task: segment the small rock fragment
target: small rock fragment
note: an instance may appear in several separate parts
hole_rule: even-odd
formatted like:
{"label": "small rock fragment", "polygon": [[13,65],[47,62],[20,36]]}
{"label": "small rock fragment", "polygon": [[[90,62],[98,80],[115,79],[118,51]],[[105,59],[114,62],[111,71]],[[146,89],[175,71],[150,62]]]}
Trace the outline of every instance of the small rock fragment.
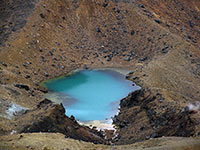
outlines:
{"label": "small rock fragment", "polygon": [[155,19],[155,22],[159,24],[161,23],[161,20],[159,19]]}
{"label": "small rock fragment", "polygon": [[84,67],[84,69],[88,70],[87,69],[89,68],[88,65],[85,64]]}
{"label": "small rock fragment", "polygon": [[42,12],[40,15],[41,18],[45,18],[44,14]]}
{"label": "small rock fragment", "polygon": [[133,29],[131,32],[131,35],[134,35],[135,33],[135,31]]}

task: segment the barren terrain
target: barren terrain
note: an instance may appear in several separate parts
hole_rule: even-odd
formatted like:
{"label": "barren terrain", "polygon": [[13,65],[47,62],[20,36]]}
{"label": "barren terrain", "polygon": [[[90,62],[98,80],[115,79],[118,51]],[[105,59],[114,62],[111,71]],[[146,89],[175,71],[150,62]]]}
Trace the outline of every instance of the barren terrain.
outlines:
{"label": "barren terrain", "polygon": [[[161,148],[166,143],[171,146],[166,149],[178,146],[181,150],[189,142],[192,149],[198,149],[200,145],[200,110],[200,17],[200,0],[194,0],[142,0],[47,0],[2,0],[0,4],[0,119],[0,133],[1,137],[0,148],[8,149],[14,146],[19,149],[25,148],[26,141],[32,141],[34,149],[42,149],[41,145],[47,145],[46,150],[58,146],[53,144],[64,140],[63,144],[57,147],[61,149],[67,145],[72,149],[77,145],[81,149],[100,149],[104,148],[111,149],[111,147],[103,145],[99,146],[89,143],[75,141],[70,138],[96,143],[123,145],[148,140],[142,143],[138,143],[140,149],[144,145],[152,142],[151,138],[159,138],[152,140],[156,143],[161,140]],[[47,91],[39,85],[42,81],[66,74],[75,69],[88,68],[124,68],[132,71],[126,77],[141,86],[141,90],[131,93],[120,102],[120,113],[113,120],[117,130],[117,137],[108,140],[103,137],[104,133],[79,125],[73,117],[65,116],[63,105],[55,104],[42,97]],[[26,108],[24,111],[13,116],[7,113],[12,104]],[[114,149],[129,149],[132,145],[114,147]],[[41,135],[31,132],[49,132]],[[163,136],[176,136],[173,138],[161,138]],[[35,144],[43,140],[44,144]],[[56,134],[56,131],[65,135]],[[64,135],[69,139],[64,139]]]}

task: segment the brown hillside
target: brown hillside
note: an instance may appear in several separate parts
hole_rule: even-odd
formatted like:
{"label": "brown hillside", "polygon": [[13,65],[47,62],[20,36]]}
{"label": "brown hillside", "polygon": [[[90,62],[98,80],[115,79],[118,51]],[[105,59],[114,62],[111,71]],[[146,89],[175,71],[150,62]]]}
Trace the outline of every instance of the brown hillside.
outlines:
{"label": "brown hillside", "polygon": [[[82,68],[86,65],[90,68],[112,67],[117,68],[124,68],[134,71],[127,77],[143,88],[139,91],[132,93],[121,101],[120,114],[113,119],[117,127],[118,136],[112,142],[119,144],[128,144],[157,137],[168,136],[199,136],[200,132],[200,114],[199,110],[187,110],[187,105],[200,101],[200,17],[200,1],[196,0],[147,0],[76,0],[11,0],[0,2],[0,101],[2,105],[0,112],[2,117],[0,119],[0,135],[9,134],[12,130],[23,128],[27,124],[20,124],[21,118],[25,119],[25,123],[30,119],[38,123],[41,119],[33,115],[43,115],[43,108],[38,112],[33,113],[39,103],[43,100],[45,89],[39,86],[39,82],[55,77],[66,74],[75,69]],[[24,117],[17,117],[13,120],[5,119],[4,117],[7,106],[10,102],[29,108],[28,114],[24,113]],[[85,128],[84,132],[90,133],[102,143],[102,139],[101,134]],[[50,113],[50,118],[55,121],[55,116]],[[92,141],[81,137],[76,137],[86,141]],[[58,129],[61,125],[51,127]],[[9,128],[6,124],[10,124]]]}

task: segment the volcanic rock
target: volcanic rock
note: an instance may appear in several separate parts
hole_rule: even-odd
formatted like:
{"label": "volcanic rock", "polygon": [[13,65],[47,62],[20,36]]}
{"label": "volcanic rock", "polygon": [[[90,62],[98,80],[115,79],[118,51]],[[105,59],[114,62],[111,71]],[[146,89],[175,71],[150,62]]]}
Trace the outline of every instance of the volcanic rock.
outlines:
{"label": "volcanic rock", "polygon": [[29,110],[24,114],[20,116],[15,118],[15,122],[17,123],[17,126],[15,130],[19,133],[23,133],[44,132],[57,132],[62,133],[71,138],[72,138],[89,142],[104,143],[105,143],[105,140],[103,139],[103,135],[87,127],[82,126],[80,125],[75,121],[71,119],[65,115],[65,110],[62,104],[53,104],[50,100],[46,99],[39,103],[35,109]]}

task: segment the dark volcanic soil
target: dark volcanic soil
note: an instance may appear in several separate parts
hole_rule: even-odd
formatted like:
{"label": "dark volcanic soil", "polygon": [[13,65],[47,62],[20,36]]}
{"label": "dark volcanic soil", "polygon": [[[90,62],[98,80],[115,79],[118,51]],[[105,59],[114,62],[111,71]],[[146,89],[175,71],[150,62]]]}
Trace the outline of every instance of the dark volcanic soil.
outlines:
{"label": "dark volcanic soil", "polygon": [[12,32],[15,32],[24,27],[27,21],[28,16],[31,15],[34,10],[36,3],[40,0],[19,0],[21,1],[12,0],[8,1],[2,0],[0,3],[0,16],[1,20],[0,25],[0,45],[4,45],[3,44],[8,38],[11,33],[12,35]]}
{"label": "dark volcanic soil", "polygon": [[[63,75],[77,68],[82,68],[86,65],[90,68],[111,67],[124,68],[134,71],[127,77],[142,87],[141,90],[130,94],[127,98],[121,100],[121,105],[120,114],[114,118],[114,122],[117,128],[118,137],[113,140],[116,144],[125,144],[163,136],[200,136],[200,114],[198,104],[200,97],[200,28],[200,23],[199,19],[200,13],[200,2],[197,0],[175,0],[171,1],[155,0],[142,1],[138,0],[100,0],[96,1],[90,0],[25,0],[0,1],[0,101],[2,105],[0,121],[0,135],[8,134],[15,129],[18,132],[60,132],[73,138],[102,143],[105,142],[100,133],[74,123],[61,111],[58,116],[54,114],[61,109],[61,105],[49,104],[37,109],[37,105],[43,100],[43,94],[48,91],[39,86],[39,82],[61,75]],[[28,112],[11,120],[4,118],[5,110],[9,107],[8,103],[15,103],[29,109]],[[42,126],[46,118],[50,118],[49,126]],[[59,122],[63,117],[64,126],[60,126]],[[49,115],[44,115],[45,109],[49,110]],[[23,123],[19,123],[22,118]]]}

